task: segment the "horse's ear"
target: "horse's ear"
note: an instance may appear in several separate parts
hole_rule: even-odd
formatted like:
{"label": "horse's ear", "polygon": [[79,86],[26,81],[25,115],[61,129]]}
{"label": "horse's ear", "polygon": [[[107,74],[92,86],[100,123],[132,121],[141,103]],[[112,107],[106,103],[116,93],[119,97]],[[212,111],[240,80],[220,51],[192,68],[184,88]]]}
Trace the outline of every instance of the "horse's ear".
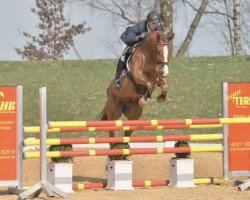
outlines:
{"label": "horse's ear", "polygon": [[170,34],[168,34],[167,37],[168,41],[171,41],[174,37],[174,33]]}

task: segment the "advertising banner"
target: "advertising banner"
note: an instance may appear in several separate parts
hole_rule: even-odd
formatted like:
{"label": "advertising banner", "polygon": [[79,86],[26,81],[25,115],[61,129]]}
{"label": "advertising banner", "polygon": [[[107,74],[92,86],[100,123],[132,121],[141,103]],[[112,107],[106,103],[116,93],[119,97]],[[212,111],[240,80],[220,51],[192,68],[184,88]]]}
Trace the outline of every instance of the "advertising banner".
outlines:
{"label": "advertising banner", "polygon": [[[229,124],[225,127],[227,130],[227,136],[225,136],[227,139],[227,151],[226,156],[227,154],[228,163],[227,170],[229,175],[236,175],[234,176],[243,175],[241,176],[250,174],[250,124]],[[228,83],[223,86],[227,86],[226,90],[223,91],[227,91],[227,95],[224,98],[225,103],[227,108],[226,109],[224,104],[225,113],[224,111],[225,117],[236,118],[243,118],[250,117],[250,83]]]}
{"label": "advertising banner", "polygon": [[18,163],[19,159],[18,146],[18,139],[19,121],[18,116],[19,118],[18,101],[18,87],[12,86],[14,87],[0,87],[0,185],[4,186],[4,185],[8,186],[17,185],[18,180],[19,176],[18,171],[19,170]]}

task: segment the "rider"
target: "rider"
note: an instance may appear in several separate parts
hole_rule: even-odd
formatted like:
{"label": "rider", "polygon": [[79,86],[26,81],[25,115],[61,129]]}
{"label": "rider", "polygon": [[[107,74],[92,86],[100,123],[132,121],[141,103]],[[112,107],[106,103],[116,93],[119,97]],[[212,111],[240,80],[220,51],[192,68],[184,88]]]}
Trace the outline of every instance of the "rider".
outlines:
{"label": "rider", "polygon": [[148,13],[147,18],[147,19],[127,28],[121,35],[121,39],[127,46],[124,51],[118,62],[117,66],[116,71],[114,86],[116,89],[121,90],[121,76],[123,69],[126,69],[126,64],[128,59],[133,52],[137,43],[141,42],[146,36],[146,35],[152,31],[162,31],[161,29],[160,22],[160,18],[156,11],[152,11]]}

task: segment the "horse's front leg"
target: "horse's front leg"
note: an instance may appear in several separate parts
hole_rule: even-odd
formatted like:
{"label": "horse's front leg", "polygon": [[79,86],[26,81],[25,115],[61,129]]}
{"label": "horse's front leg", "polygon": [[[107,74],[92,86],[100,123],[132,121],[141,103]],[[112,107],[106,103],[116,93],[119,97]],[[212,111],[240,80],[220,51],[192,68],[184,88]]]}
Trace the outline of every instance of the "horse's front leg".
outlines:
{"label": "horse's front leg", "polygon": [[136,83],[136,84],[140,84],[146,86],[147,90],[147,91],[139,100],[139,104],[142,108],[143,107],[147,104],[149,98],[150,98],[155,86],[154,87],[154,83],[148,79],[148,78],[142,71],[138,70],[139,71],[135,71],[133,75],[134,79]]}
{"label": "horse's front leg", "polygon": [[158,82],[157,81],[157,85],[161,88],[162,93],[159,95],[158,94],[157,100],[160,104],[161,103],[165,102],[166,98],[166,95],[169,87],[165,78],[160,78]]}
{"label": "horse's front leg", "polygon": [[147,104],[148,101],[151,97],[151,95],[154,89],[154,84],[150,82],[147,82],[146,84],[147,90],[145,94],[144,93],[143,97],[140,98],[138,103],[139,103],[140,106],[143,107]]}

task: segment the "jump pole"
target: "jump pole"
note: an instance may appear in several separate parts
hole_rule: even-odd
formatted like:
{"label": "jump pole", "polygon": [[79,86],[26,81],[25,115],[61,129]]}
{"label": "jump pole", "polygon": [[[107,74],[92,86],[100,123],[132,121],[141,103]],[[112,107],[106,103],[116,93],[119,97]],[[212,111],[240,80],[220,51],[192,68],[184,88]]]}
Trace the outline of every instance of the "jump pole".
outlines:
{"label": "jump pole", "polygon": [[[135,180],[132,182],[132,186],[135,187],[146,187],[163,186],[168,186],[169,182],[169,180]],[[75,190],[79,190],[92,189],[104,188],[108,185],[107,184],[106,182],[102,183],[73,183],[72,187],[74,191]],[[229,181],[225,181],[224,179],[220,178],[202,178],[198,179],[194,179],[194,184],[199,185],[218,184],[233,184]]]}
{"label": "jump pole", "polygon": [[[148,154],[157,154],[178,153],[184,153],[205,152],[222,152],[224,148],[220,145],[217,146],[205,146],[185,147],[181,147],[159,148],[142,148],[122,149],[118,149],[96,150],[89,150],[67,151],[48,151],[46,155],[49,158],[70,157],[78,157],[95,156],[99,156],[120,155],[127,155]],[[29,158],[38,158],[40,157],[40,153],[41,152],[38,151],[34,152],[24,152],[24,158],[28,159]]]}
{"label": "jump pole", "polygon": [[[200,125],[167,125],[147,126],[114,126],[94,127],[66,127],[52,128],[48,128],[47,131],[48,133],[52,133],[71,132],[85,132],[104,131],[117,131],[136,130],[156,130],[175,129],[192,129],[217,128],[221,128],[224,126],[221,124],[202,124]],[[24,133],[39,133],[40,131],[40,127],[38,126],[27,126],[25,127],[24,128]]]}
{"label": "jump pole", "polygon": [[[102,138],[71,138],[51,139],[47,139],[46,142],[47,145],[57,145],[78,144],[90,144],[111,143],[122,143],[143,142],[154,142],[175,141],[215,141],[222,140],[223,138],[223,134],[217,133],[213,134],[195,134],[187,135],[189,134],[177,135],[155,136],[140,136],[124,137]],[[40,140],[36,139],[37,140],[25,140],[24,142],[24,146],[36,146],[40,144]]]}
{"label": "jump pole", "polygon": [[125,120],[99,121],[60,121],[54,122],[52,121],[48,122],[49,128],[53,128],[72,127],[106,127],[104,126],[111,127],[138,126],[142,127],[145,126],[153,126],[174,125],[190,125],[221,124],[239,124],[250,123],[250,118],[244,117],[246,118],[208,118],[186,119],[175,119],[145,120]]}

